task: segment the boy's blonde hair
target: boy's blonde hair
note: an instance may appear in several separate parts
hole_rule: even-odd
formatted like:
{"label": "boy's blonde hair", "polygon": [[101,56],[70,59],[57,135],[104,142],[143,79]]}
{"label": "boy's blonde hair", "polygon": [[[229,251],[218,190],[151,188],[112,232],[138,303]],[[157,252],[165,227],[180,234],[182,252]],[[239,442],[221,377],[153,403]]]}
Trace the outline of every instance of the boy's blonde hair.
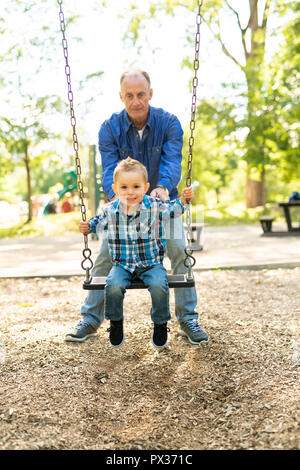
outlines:
{"label": "boy's blonde hair", "polygon": [[141,163],[140,162],[129,157],[125,159],[120,161],[116,167],[113,176],[114,182],[115,184],[118,178],[118,177],[121,172],[126,172],[135,171],[141,173],[144,179],[145,183],[147,183],[148,179],[148,175],[146,167]]}

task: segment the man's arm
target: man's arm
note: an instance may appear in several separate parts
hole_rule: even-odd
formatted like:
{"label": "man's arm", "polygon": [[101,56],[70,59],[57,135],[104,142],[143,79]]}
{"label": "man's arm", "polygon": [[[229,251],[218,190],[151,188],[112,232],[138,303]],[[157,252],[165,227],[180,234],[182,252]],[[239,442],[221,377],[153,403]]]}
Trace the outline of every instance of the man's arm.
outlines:
{"label": "man's arm", "polygon": [[158,187],[163,186],[170,192],[175,187],[177,187],[181,177],[182,146],[183,144],[183,131],[180,122],[176,116],[172,115],[170,119],[165,133],[165,137],[162,149],[159,171]]}
{"label": "man's arm", "polygon": [[110,200],[115,196],[114,192],[111,187],[113,183],[113,173],[115,168],[120,160],[118,149],[111,131],[107,123],[105,121],[101,127],[98,134],[98,147],[101,155],[102,169],[102,182],[103,188],[109,200]]}

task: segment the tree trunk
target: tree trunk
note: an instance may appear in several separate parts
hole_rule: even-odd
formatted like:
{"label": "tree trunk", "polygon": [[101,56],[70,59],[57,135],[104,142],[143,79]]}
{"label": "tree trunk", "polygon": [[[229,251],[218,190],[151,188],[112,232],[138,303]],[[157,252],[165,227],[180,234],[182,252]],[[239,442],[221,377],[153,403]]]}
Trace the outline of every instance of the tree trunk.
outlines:
{"label": "tree trunk", "polygon": [[[247,137],[247,160],[254,168],[262,167],[263,169],[260,174],[260,180],[252,180],[250,177],[250,164],[247,172],[246,181],[246,208],[253,208],[264,205],[265,201],[264,180],[264,162],[263,157],[264,153],[264,149],[257,134],[258,132],[256,128],[257,122],[257,116],[262,108],[262,95],[261,91],[263,87],[264,77],[264,65],[265,43],[266,29],[270,0],[266,0],[263,23],[260,26],[258,22],[258,0],[249,0],[250,13],[249,26],[251,33],[251,46],[250,51],[246,52],[246,65],[245,70],[248,92],[248,119],[249,133]],[[257,159],[258,154],[261,158]]]}
{"label": "tree trunk", "polygon": [[28,143],[26,140],[24,151],[24,161],[26,170],[27,190],[28,213],[28,218],[26,222],[27,223],[29,223],[32,219],[32,202],[31,195],[32,197],[31,180],[31,176],[30,165],[28,149]]}
{"label": "tree trunk", "polygon": [[265,203],[264,179],[264,170],[261,174],[261,178],[260,181],[254,180],[249,177],[249,172],[247,173],[246,184],[246,207],[249,208],[254,208],[258,206],[263,206]]}

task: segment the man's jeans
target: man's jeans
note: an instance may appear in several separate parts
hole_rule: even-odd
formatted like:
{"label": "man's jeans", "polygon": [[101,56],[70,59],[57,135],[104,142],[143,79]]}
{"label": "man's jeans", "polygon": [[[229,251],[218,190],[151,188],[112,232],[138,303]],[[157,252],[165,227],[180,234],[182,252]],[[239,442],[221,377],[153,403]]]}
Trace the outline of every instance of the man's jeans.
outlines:
{"label": "man's jeans", "polygon": [[[183,274],[187,273],[187,269],[184,264],[185,256],[185,239],[183,225],[181,216],[171,220],[175,225],[167,234],[166,252],[171,262],[172,274]],[[104,319],[104,290],[89,290],[81,309],[81,313],[85,320],[96,329],[101,325]],[[178,288],[174,289],[175,299],[175,315],[179,321],[198,318],[198,313],[195,311],[197,303],[197,296],[195,287],[189,287],[185,288]],[[111,259],[109,254],[107,238],[104,232],[99,254],[95,260],[91,275],[94,277],[99,276],[107,276],[112,267]]]}
{"label": "man's jeans", "polygon": [[117,265],[113,266],[108,276],[104,293],[104,307],[106,319],[115,321],[123,319],[123,302],[126,289],[134,278],[137,277],[143,281],[150,293],[152,301],[151,316],[152,322],[160,324],[165,323],[170,320],[169,303],[169,289],[167,279],[167,273],[162,264],[147,268],[135,268],[134,274]]}

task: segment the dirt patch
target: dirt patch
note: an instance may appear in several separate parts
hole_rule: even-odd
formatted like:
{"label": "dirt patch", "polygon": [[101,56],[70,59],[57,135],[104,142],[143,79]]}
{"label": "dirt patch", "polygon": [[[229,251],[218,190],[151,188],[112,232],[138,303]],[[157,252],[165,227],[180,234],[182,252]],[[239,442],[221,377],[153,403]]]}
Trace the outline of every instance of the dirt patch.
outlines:
{"label": "dirt patch", "polygon": [[[81,289],[82,277],[68,280],[43,279],[15,280],[1,279],[0,356],[1,385],[0,396],[0,448],[5,449],[179,449],[299,449],[299,381],[300,349],[299,334],[300,293],[300,268],[255,271],[210,271],[197,273],[198,308],[201,324],[210,335],[210,343],[202,347],[192,345],[177,333],[177,323],[173,315],[168,347],[158,353],[151,344],[152,325],[149,317],[150,297],[147,291],[128,291],[125,301],[125,327],[126,341],[121,349],[112,349],[108,343],[107,320],[99,330],[99,336],[82,344],[65,343],[63,339],[79,320],[79,308],[87,291]],[[174,313],[174,297],[171,293],[171,309]]]}

